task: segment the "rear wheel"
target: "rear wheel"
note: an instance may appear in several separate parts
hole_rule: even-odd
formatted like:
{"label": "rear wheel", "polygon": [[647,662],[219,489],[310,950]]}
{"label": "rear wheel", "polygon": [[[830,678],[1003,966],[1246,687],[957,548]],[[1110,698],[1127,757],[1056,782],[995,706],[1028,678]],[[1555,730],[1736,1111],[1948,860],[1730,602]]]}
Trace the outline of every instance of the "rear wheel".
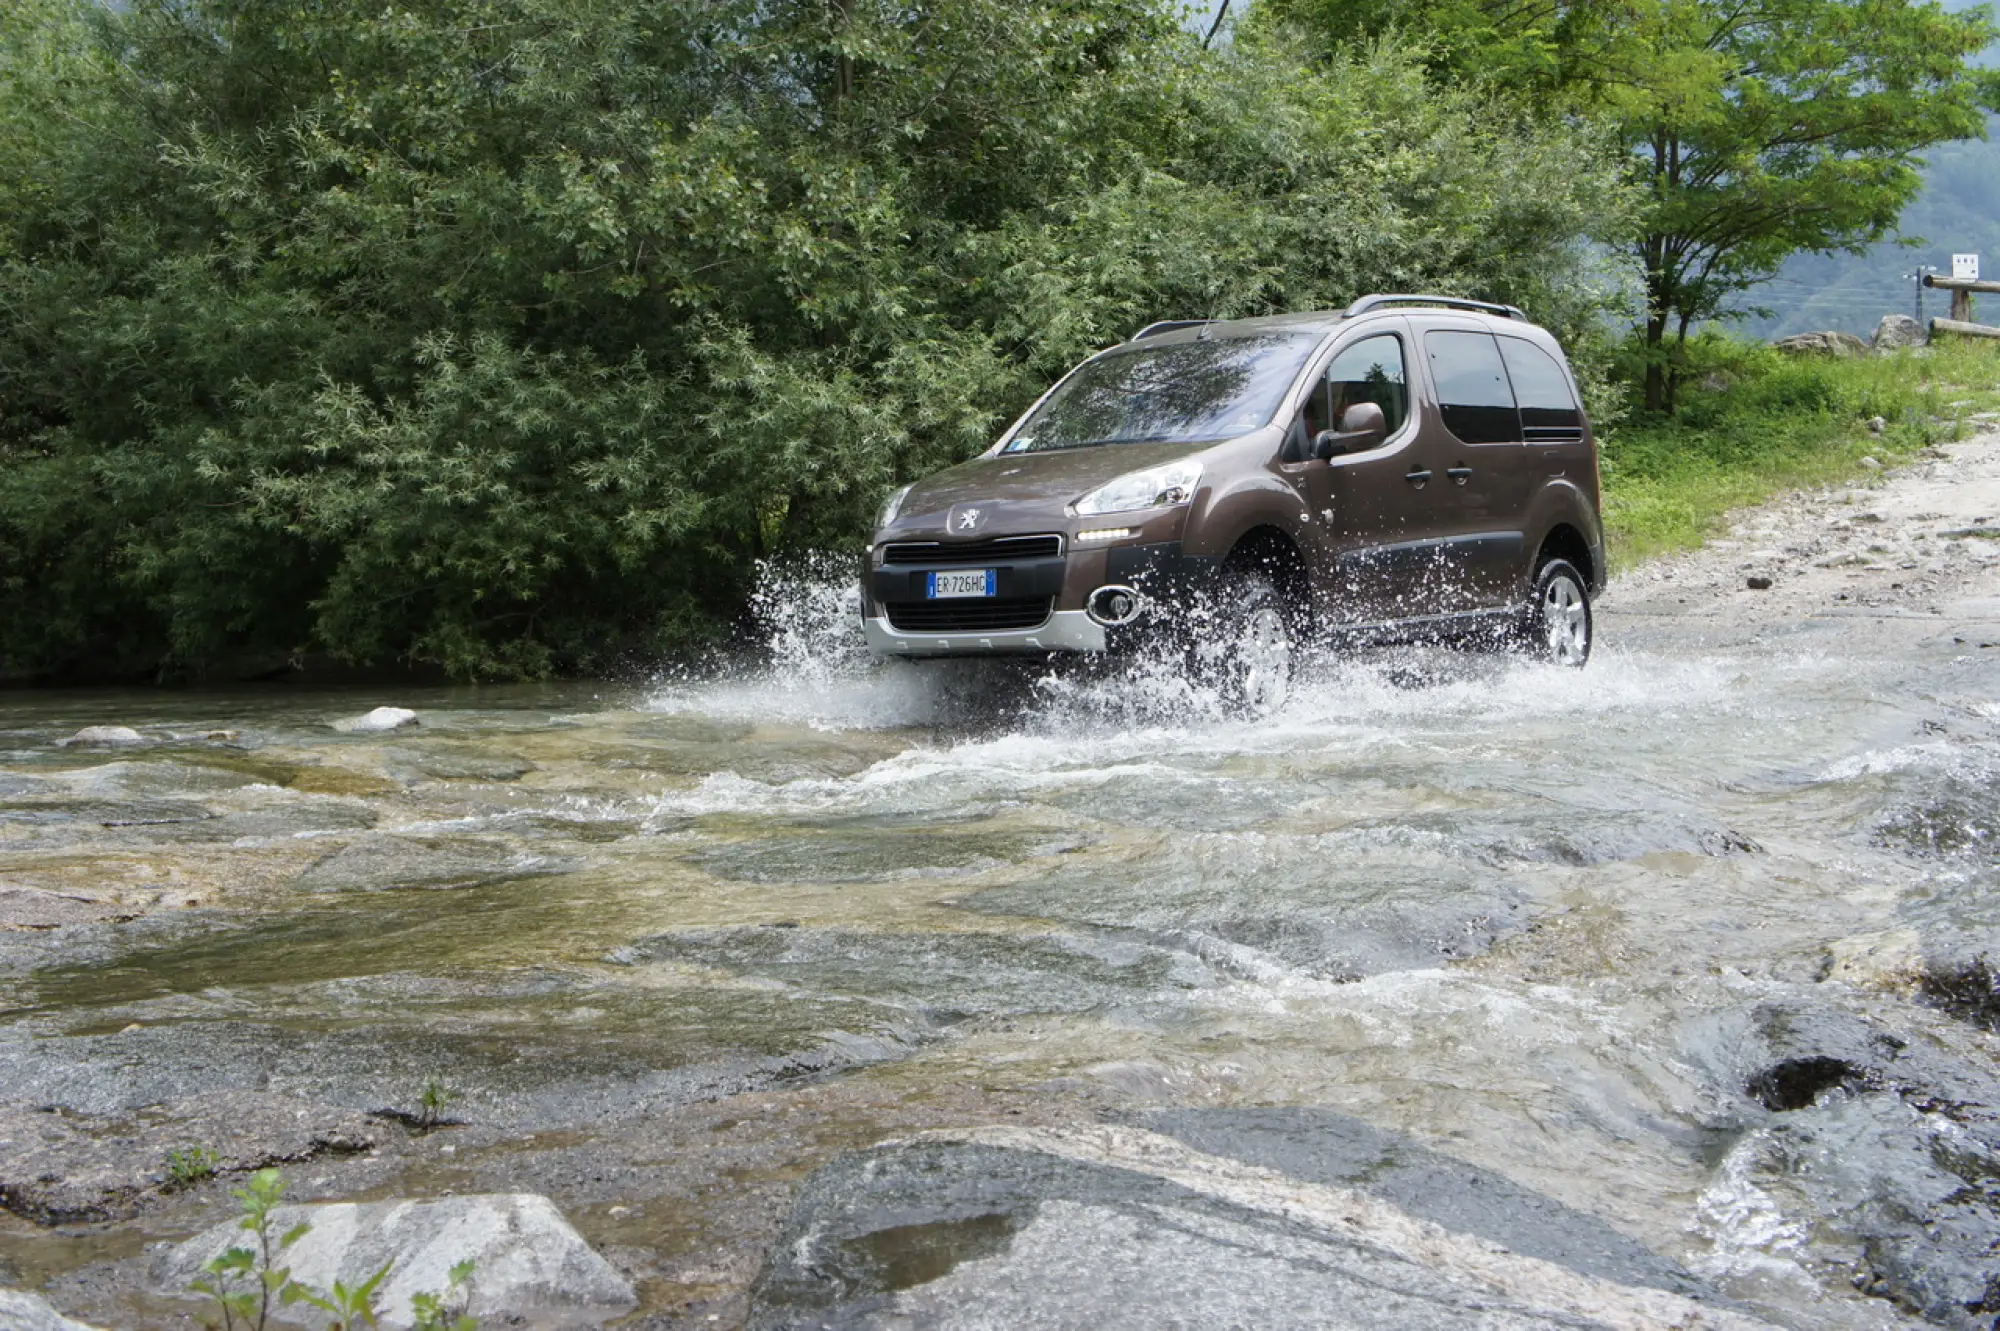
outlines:
{"label": "rear wheel", "polygon": [[1553,664],[1580,669],[1589,660],[1594,638],[1594,626],[1587,581],[1578,569],[1565,559],[1551,558],[1541,564],[1517,634],[1522,648],[1530,655]]}
{"label": "rear wheel", "polygon": [[1262,573],[1246,571],[1232,574],[1217,590],[1210,612],[1200,618],[1190,655],[1198,677],[1220,693],[1226,708],[1236,714],[1259,716],[1275,711],[1288,697],[1291,683],[1295,635],[1291,616],[1277,587]]}

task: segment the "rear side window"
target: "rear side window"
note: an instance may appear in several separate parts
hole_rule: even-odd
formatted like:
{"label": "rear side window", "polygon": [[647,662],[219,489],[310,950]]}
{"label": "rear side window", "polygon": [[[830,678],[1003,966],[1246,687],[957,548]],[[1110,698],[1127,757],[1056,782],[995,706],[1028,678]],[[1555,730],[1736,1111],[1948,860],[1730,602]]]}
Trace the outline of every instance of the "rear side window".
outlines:
{"label": "rear side window", "polygon": [[1582,437],[1582,417],[1567,375],[1559,364],[1541,348],[1519,338],[1503,336],[1497,339],[1519,406],[1524,438],[1530,441],[1576,440]]}
{"label": "rear side window", "polygon": [[1520,417],[1495,338],[1484,332],[1435,331],[1425,334],[1425,346],[1445,425],[1461,441],[1473,444],[1518,442],[1521,438]]}

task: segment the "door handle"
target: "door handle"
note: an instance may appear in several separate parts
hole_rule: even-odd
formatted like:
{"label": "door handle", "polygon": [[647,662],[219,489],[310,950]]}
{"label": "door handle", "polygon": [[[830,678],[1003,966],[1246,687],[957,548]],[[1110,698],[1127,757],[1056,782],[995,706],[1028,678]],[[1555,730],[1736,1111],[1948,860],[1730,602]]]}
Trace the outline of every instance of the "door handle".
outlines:
{"label": "door handle", "polygon": [[1456,466],[1447,469],[1447,473],[1454,483],[1461,486],[1465,485],[1473,473],[1473,469],[1465,466]]}
{"label": "door handle", "polygon": [[1424,487],[1430,478],[1432,473],[1427,469],[1413,469],[1406,473],[1405,479],[1415,487],[1420,489]]}

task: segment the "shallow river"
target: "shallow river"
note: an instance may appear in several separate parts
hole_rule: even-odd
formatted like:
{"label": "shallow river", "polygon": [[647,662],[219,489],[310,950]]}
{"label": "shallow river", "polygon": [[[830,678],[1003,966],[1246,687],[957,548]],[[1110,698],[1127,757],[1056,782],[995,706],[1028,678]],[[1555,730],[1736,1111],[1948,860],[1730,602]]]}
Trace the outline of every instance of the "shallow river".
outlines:
{"label": "shallow river", "polygon": [[[1932,632],[1859,633],[1838,617],[1715,634],[1666,617],[1608,614],[1598,658],[1580,674],[1450,651],[1313,662],[1278,716],[1234,722],[1170,673],[1032,675],[857,663],[832,621],[778,636],[766,666],[656,685],[346,693],[266,691],[12,695],[0,703],[0,884],[91,898],[76,923],[0,934],[0,1099],[95,1116],[248,1088],[354,1109],[411,1108],[429,1078],[451,1089],[457,1164],[441,1164],[434,1133],[336,1169],[297,1166],[304,1196],[514,1185],[547,1192],[638,1280],[644,1313],[734,1322],[798,1178],[836,1154],[910,1125],[1135,1120],[1166,1110],[1312,1106],[1397,1135],[1639,1242],[1762,1316],[1794,1326],[1897,1326],[1917,1307],[1950,1325],[1981,1325],[1976,1290],[2000,1181],[1974,1089],[1992,1086],[1994,1039],[1916,982],[1969,964],[2000,935],[2000,654]],[[80,1310],[177,1324],[126,1274],[146,1244],[186,1233],[227,1210],[216,1188],[130,1220],[58,1229],[6,1217],[0,1278],[42,1284]],[[422,724],[387,734],[337,734],[327,723],[386,702],[417,708]],[[56,741],[87,723],[136,725],[143,748],[65,750]],[[756,1139],[726,1161],[710,1139]]]}

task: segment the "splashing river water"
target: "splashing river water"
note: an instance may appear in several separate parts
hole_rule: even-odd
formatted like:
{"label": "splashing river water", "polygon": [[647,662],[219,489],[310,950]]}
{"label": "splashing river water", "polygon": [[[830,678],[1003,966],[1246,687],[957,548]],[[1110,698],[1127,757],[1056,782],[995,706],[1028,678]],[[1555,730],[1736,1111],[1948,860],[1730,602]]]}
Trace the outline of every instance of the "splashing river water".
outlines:
{"label": "splashing river water", "polygon": [[[629,690],[572,686],[424,692],[18,695],[0,705],[0,906],[16,929],[0,933],[0,1099],[23,1113],[54,1109],[128,1149],[95,1200],[36,1214],[30,1180],[0,1179],[0,1275],[117,1325],[173,1325],[184,1310],[145,1283],[145,1243],[190,1232],[228,1209],[219,1187],[161,1193],[158,1155],[186,1106],[236,1090],[337,1110],[411,1109],[428,1078],[450,1086],[455,1129],[383,1133],[367,1152],[320,1153],[290,1167],[298,1195],[352,1197],[517,1187],[546,1192],[638,1282],[646,1324],[737,1322],[799,1178],[843,1152],[916,1128],[1138,1122],[1219,1110],[1329,1112],[1637,1244],[1766,1319],[1791,1326],[1992,1325],[2000,1209],[1991,1011],[1941,998],[1995,947],[2000,875],[2000,586],[1989,542],[1944,535],[1970,519],[1936,497],[1994,473],[1992,440],[1927,462],[1880,494],[1821,497],[1755,517],[1735,545],[1652,570],[1613,589],[1593,666],[1571,673],[1497,657],[1404,649],[1310,661],[1280,714],[1235,722],[1171,672],[869,664],[855,652],[845,585],[808,572],[766,583],[770,657],[759,668]],[[328,728],[385,700],[416,708],[421,725],[374,735]],[[131,724],[144,742],[108,750],[57,746],[85,723]],[[1800,570],[1776,597],[1737,590],[1744,557]],[[1864,546],[1887,530],[1926,560],[1914,574]]]}

